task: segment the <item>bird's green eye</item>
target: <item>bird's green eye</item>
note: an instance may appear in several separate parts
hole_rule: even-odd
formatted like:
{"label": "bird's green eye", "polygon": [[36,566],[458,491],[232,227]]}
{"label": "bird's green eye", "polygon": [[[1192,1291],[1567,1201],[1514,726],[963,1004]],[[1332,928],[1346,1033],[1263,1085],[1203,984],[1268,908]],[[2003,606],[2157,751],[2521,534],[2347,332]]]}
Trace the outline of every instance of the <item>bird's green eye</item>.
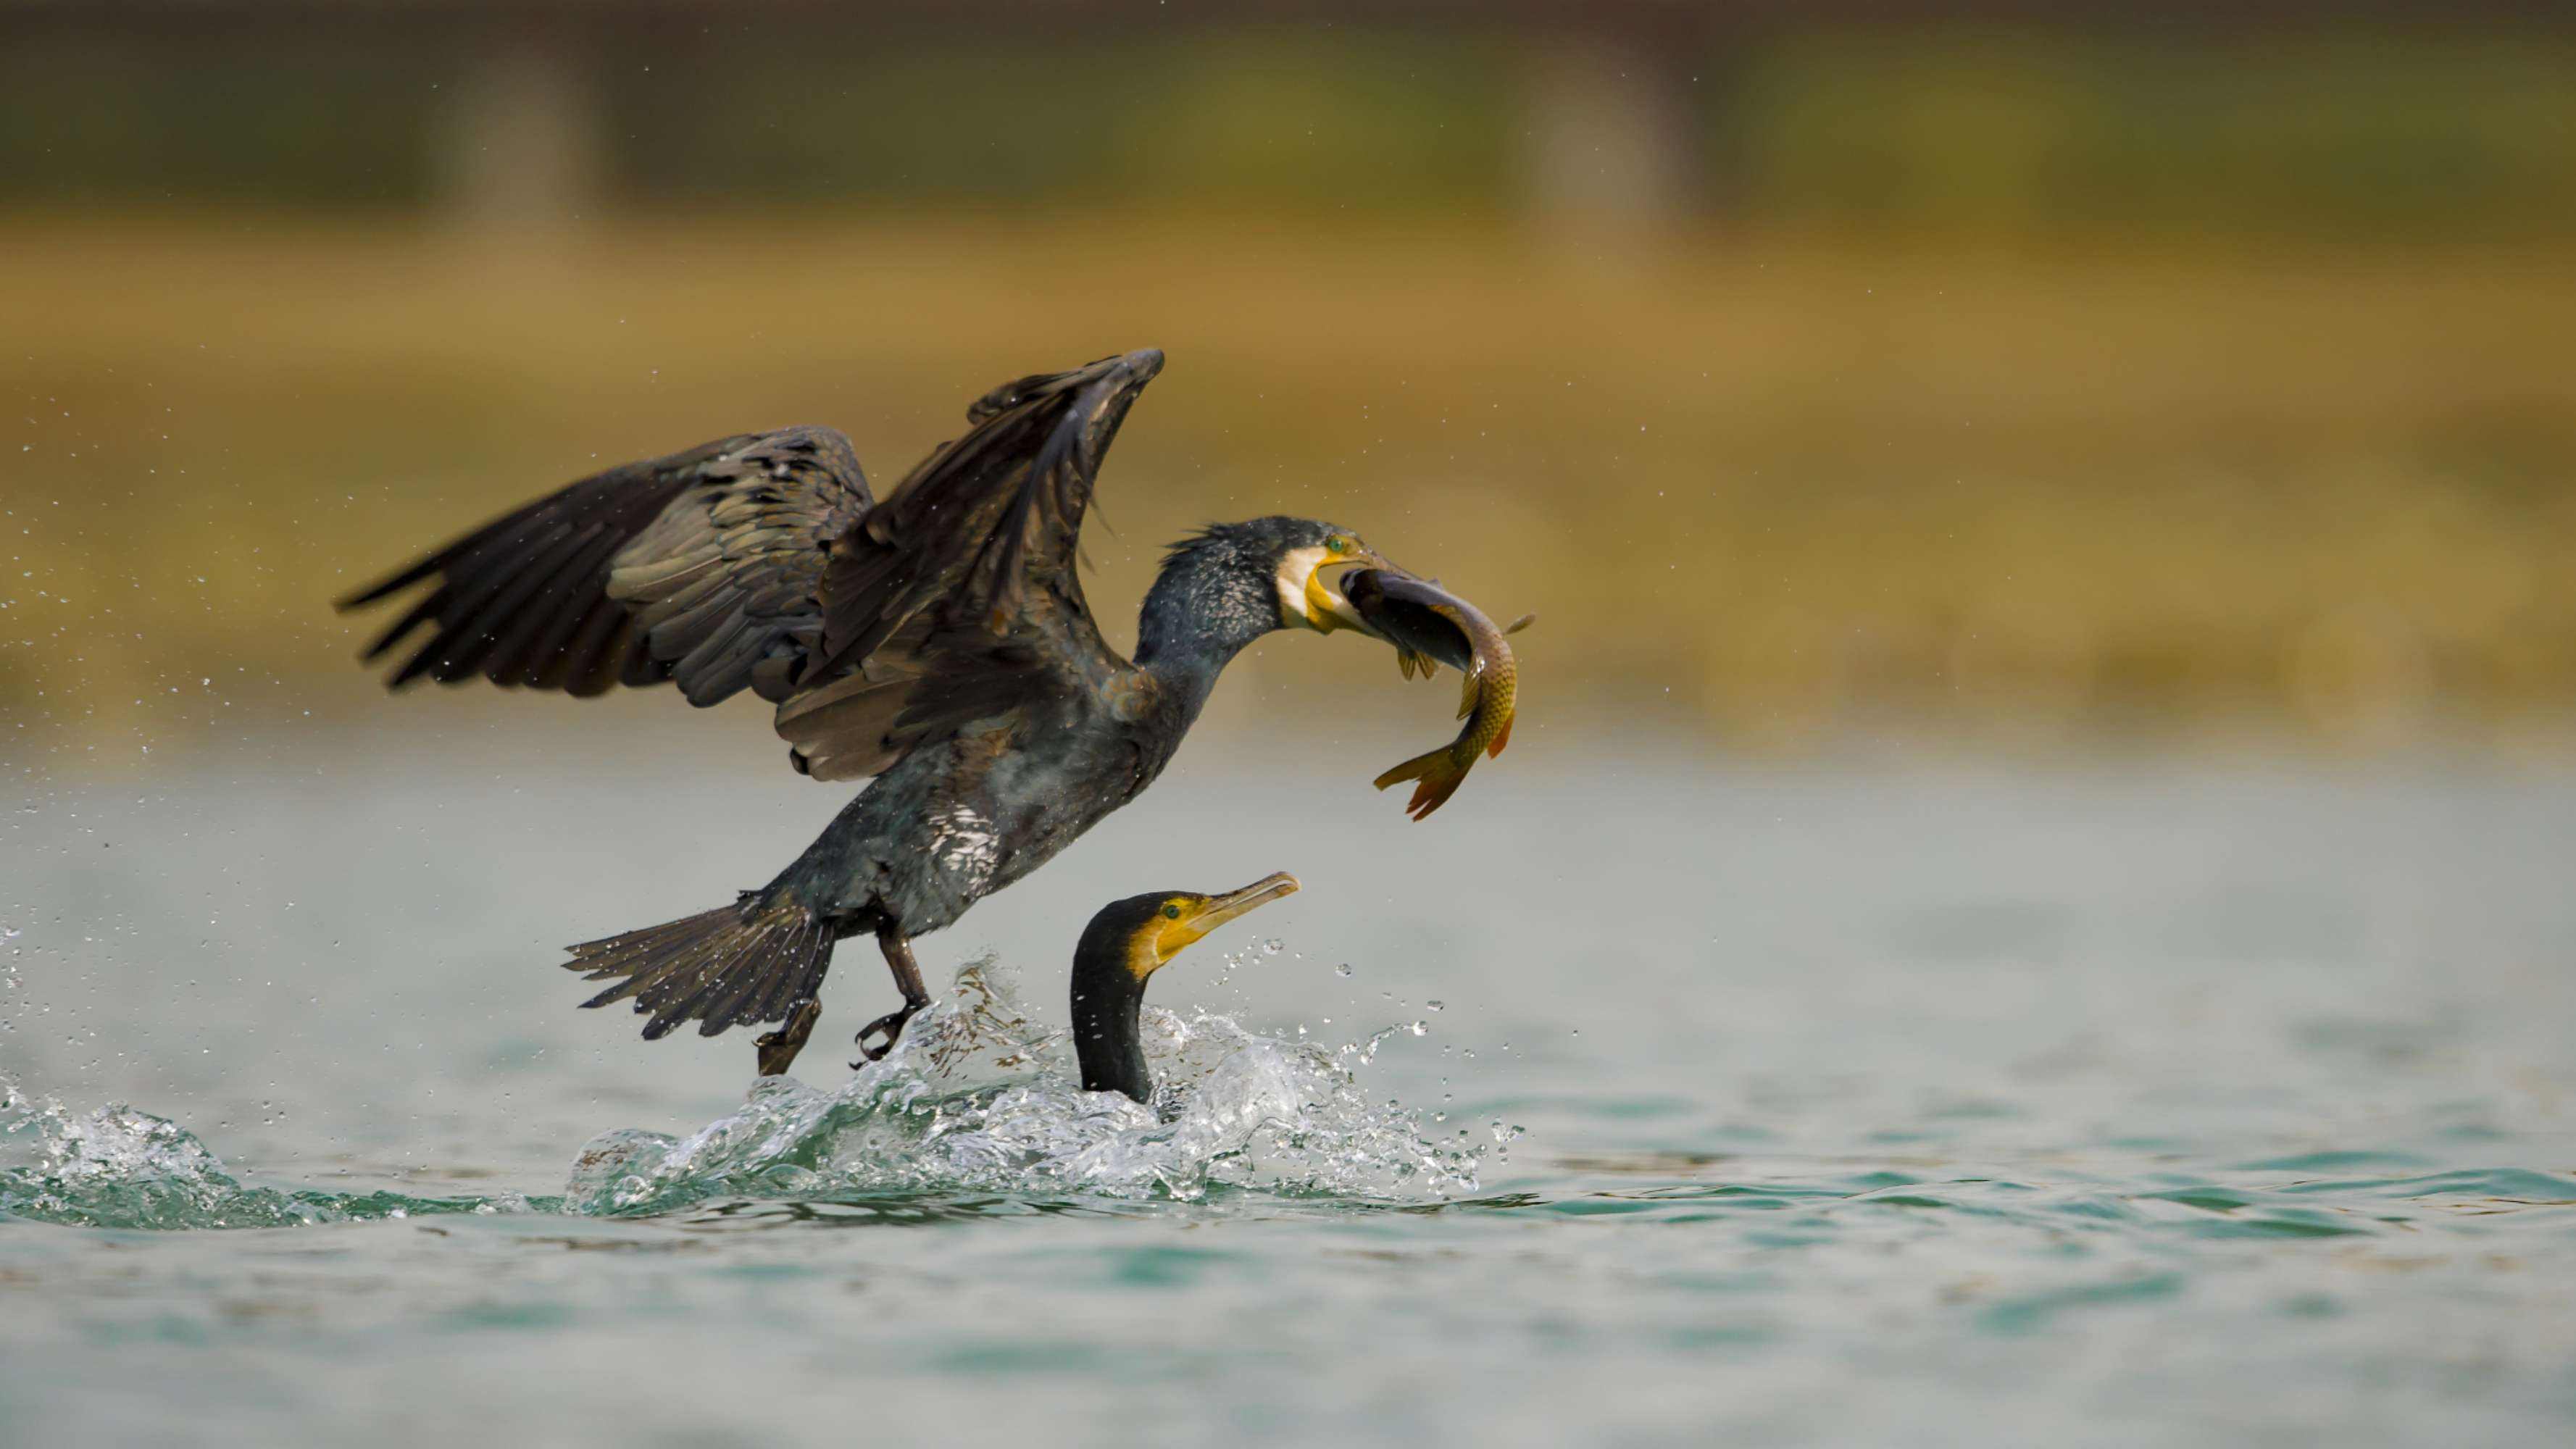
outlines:
{"label": "bird's green eye", "polygon": [[1182,907],[1176,903],[1171,903],[1162,908],[1162,914],[1166,919],[1177,920],[1182,916]]}
{"label": "bird's green eye", "polygon": [[1348,554],[1355,551],[1353,540],[1346,536],[1337,535],[1329,539],[1327,545],[1329,552],[1338,555]]}

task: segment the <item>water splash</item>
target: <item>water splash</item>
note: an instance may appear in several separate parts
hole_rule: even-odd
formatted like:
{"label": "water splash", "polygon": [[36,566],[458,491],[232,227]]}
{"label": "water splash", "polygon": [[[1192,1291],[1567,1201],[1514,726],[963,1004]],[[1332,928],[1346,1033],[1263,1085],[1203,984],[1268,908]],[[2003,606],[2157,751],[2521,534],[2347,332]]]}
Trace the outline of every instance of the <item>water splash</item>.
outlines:
{"label": "water splash", "polygon": [[227,1173],[213,1151],[177,1124],[119,1103],[77,1115],[54,1102],[32,1100],[5,1077],[0,1077],[0,1216],[75,1226],[136,1229],[264,1228],[441,1214],[528,1211],[538,1206],[515,1193],[473,1198],[421,1198],[386,1192],[351,1194],[247,1186]]}
{"label": "water splash", "polygon": [[725,1196],[818,1201],[959,1190],[1050,1196],[1077,1194],[1198,1201],[1231,1189],[1376,1202],[1438,1200],[1474,1191],[1482,1149],[1426,1142],[1413,1111],[1367,1103],[1341,1057],[1310,1044],[1252,1033],[1222,1015],[1145,1009],[1146,1050],[1158,1084],[1153,1105],[1080,1089],[1062,1031],[1037,1026],[988,958],[961,969],[946,999],[914,1020],[896,1051],[832,1091],[777,1077],[755,1083],[743,1107],[684,1139],[630,1128],[603,1134],[583,1148],[564,1198],[415,1196],[245,1185],[203,1143],[176,1123],[120,1104],[84,1113],[33,1098],[0,1076],[0,1217],[91,1227],[135,1229],[267,1228],[444,1214],[548,1211],[625,1216],[654,1214]]}
{"label": "water splash", "polygon": [[1431,1201],[1475,1190],[1480,1149],[1437,1145],[1421,1136],[1415,1111],[1366,1102],[1342,1060],[1316,1045],[1252,1033],[1223,1015],[1145,1009],[1144,1044],[1158,1086],[1151,1107],[1114,1094],[1082,1092],[1062,1043],[1066,1034],[1036,1026],[990,958],[963,967],[946,999],[911,1023],[896,1050],[832,1091],[777,1077],[756,1082],[743,1108],[684,1138],[630,1129],[607,1133],[586,1146],[566,1188],[564,1211],[620,1215],[657,1213],[722,1195],[815,1200],[953,1189],[1198,1201],[1234,1189],[1381,1201]]}

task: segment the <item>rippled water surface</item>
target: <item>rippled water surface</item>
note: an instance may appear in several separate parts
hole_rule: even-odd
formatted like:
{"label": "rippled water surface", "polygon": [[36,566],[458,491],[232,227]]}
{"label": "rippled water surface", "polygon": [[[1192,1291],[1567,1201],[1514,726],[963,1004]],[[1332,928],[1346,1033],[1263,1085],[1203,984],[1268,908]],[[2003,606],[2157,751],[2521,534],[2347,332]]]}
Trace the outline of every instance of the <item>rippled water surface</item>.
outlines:
{"label": "rippled water surface", "polygon": [[[892,1061],[853,1074],[842,1042],[890,996],[870,953],[846,949],[798,1080],[751,1085],[747,1039],[637,1041],[632,1018],[584,1012],[551,947],[700,907],[775,870],[832,811],[838,792],[671,758],[649,791],[586,757],[532,773],[520,736],[32,791],[0,850],[0,1438],[16,1442],[563,1442],[1104,1442],[2544,1443],[2576,1431],[2576,778],[2547,768],[2232,765],[1719,767],[1675,751],[1621,767],[1550,756],[1540,732],[1419,827],[1330,750],[1264,763],[1198,756],[1050,868],[922,946],[944,1000]],[[1062,1034],[1065,958],[1092,909],[1135,890],[1228,888],[1280,868],[1307,890],[1200,945],[1157,978],[1149,1010],[1158,1110],[1076,1091]]]}

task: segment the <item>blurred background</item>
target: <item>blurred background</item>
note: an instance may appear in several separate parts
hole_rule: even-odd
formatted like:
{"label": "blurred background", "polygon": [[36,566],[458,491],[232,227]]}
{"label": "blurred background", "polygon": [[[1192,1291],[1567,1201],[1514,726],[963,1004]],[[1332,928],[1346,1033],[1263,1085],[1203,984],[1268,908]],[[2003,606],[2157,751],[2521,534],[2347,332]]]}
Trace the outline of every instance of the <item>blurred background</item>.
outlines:
{"label": "blurred background", "polygon": [[[0,779],[0,1095],[167,1114],[252,1182],[403,1194],[553,1193],[594,1133],[696,1130],[742,1104],[748,1034],[644,1043],[554,965],[561,945],[711,906],[769,877],[852,793],[795,777],[757,700],[698,717],[663,690],[582,701],[472,687],[387,698],[331,600],[506,508],[601,468],[753,429],[832,424],[890,486],[999,381],[1151,345],[1170,355],[1110,456],[1088,530],[1092,601],[1119,646],[1164,544],[1212,518],[1323,516],[1507,618],[1532,609],[1513,747],[1418,827],[1369,777],[1452,734],[1450,690],[1403,683],[1382,645],[1282,636],[1246,653],[1160,787],[921,953],[934,990],[989,948],[1055,1022],[1073,933],[1108,898],[1298,872],[1307,891],[1202,950],[1155,998],[1347,1052],[1370,1101],[1494,1148],[1477,1211],[1350,1218],[1263,1199],[1222,1236],[1185,1214],[1019,1213],[978,1188],[885,1210],[950,1231],[778,1233],[807,1203],[572,1228],[534,1213],[255,1235],[1,1232],[0,1419],[35,1441],[454,1442],[460,1437],[781,1445],[863,1407],[898,1439],[1026,1427],[1056,1441],[1229,1443],[1292,1424],[1339,1442],[1926,1443],[1967,1422],[1998,1443],[2571,1443],[2576,1108],[2576,21],[2563,6],[1832,0],[1251,0],[0,0]],[[837,1086],[853,1032],[893,1002],[869,950],[844,950],[803,1076]],[[0,1193],[35,1139],[0,1105]]]}
{"label": "blurred background", "polygon": [[[259,732],[386,723],[330,596],[495,510],[598,467],[742,430],[817,421],[846,429],[882,487],[960,426],[963,403],[1000,379],[1152,344],[1173,358],[1121,440],[1103,489],[1095,597],[1120,640],[1160,545],[1203,519],[1287,510],[1331,516],[1506,616],[1533,608],[1531,723],[1648,725],[1732,751],[1793,754],[1892,736],[2025,750],[2222,741],[2365,753],[2441,739],[2504,751],[2558,751],[2576,660],[2576,32],[2563,15],[2473,4],[2436,19],[2331,6],[1892,4],[936,4],[5,1],[0,20],[0,704],[11,754],[107,772]],[[1357,668],[1342,648],[1269,649],[1223,707],[1248,728],[1276,701]],[[664,700],[573,705],[471,692],[405,716],[645,720]]]}

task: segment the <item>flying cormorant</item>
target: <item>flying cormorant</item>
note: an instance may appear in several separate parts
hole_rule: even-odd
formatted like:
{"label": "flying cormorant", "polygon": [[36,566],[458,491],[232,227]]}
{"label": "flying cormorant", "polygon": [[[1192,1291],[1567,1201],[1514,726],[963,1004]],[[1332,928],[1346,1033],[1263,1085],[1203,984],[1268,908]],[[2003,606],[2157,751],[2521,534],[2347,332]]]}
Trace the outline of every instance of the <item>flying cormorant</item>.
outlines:
{"label": "flying cormorant", "polygon": [[1339,566],[1390,567],[1345,527],[1282,516],[1214,525],[1173,547],[1143,603],[1134,660],[1119,657],[1091,617],[1077,572],[1077,538],[1104,454],[1163,355],[1149,349],[997,387],[969,408],[970,431],[933,452],[880,503],[842,432],[818,426],[739,436],[588,477],[500,517],[341,602],[352,610],[426,583],[430,590],[366,649],[372,661],[430,630],[387,682],[483,680],[582,695],[669,682],[698,707],[750,690],[771,703],[796,769],[820,780],[875,779],[783,873],[730,905],[570,948],[569,968],[615,982],[583,1005],[632,999],[651,1040],[690,1020],[711,1036],[739,1022],[786,1023],[758,1041],[761,1072],[785,1071],[811,1030],[835,942],[873,933],[904,1003],[859,1032],[862,1053],[879,1058],[929,999],[909,943],[1034,870],[1157,778],[1227,664],[1244,647],[1277,628],[1372,630],[1325,575]]}

